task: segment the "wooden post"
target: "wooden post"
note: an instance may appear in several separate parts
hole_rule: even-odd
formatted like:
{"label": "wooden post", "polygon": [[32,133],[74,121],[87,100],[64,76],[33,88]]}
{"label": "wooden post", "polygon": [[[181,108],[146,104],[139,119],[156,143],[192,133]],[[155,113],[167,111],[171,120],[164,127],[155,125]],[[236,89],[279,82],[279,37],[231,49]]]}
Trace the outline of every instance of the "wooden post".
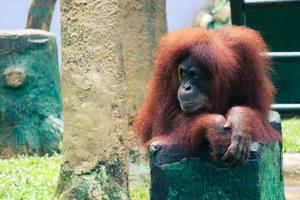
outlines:
{"label": "wooden post", "polygon": [[44,31],[26,29],[28,30],[10,31],[0,31],[0,72],[1,74],[0,91],[1,96],[0,101],[0,131],[0,158],[7,158],[16,154],[35,154],[39,155],[50,154],[54,152],[58,152],[61,140],[61,134],[63,127],[61,119],[62,111],[62,106],[60,94],[60,78],[58,66],[57,51],[56,43],[54,35]]}
{"label": "wooden post", "polygon": [[[221,163],[214,161],[209,154],[210,150],[208,145],[204,146],[200,149],[198,154],[188,157],[186,152],[175,146],[164,148],[158,141],[151,144],[151,200],[203,200],[218,200],[222,199],[235,200],[267,200],[272,199],[281,200],[285,200],[284,192],[282,166],[282,158],[281,143],[263,145],[256,142],[252,144],[250,160],[242,166],[237,168],[226,167]],[[271,122],[273,126],[280,130],[280,119],[276,113]]]}
{"label": "wooden post", "polygon": [[29,11],[27,21],[26,28],[31,29],[40,29],[48,31],[50,30],[50,28],[52,17],[54,11],[56,0],[32,0],[31,6]]}

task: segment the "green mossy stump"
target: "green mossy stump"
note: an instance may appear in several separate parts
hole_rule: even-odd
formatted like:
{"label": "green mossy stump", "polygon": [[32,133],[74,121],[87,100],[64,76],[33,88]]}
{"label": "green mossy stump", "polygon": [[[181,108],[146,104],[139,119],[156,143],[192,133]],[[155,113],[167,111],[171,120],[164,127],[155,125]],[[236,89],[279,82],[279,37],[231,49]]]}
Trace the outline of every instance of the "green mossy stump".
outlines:
{"label": "green mossy stump", "polygon": [[60,151],[60,145],[62,138],[62,132],[63,126],[61,118],[62,112],[62,108],[60,84],[60,77],[58,63],[56,42],[54,35],[46,31],[26,29],[27,30],[9,31],[0,31],[0,96],[0,158],[7,158],[17,154],[35,154],[39,155],[50,154]]}
{"label": "green mossy stump", "polygon": [[[151,147],[150,167],[151,165],[151,199],[154,200],[285,200],[282,167],[282,158],[281,143],[263,145],[256,142],[252,144],[250,159],[245,165],[237,168],[226,167],[221,163],[214,161],[209,154],[210,150],[207,144],[200,149],[198,154],[191,157],[187,157],[187,152],[176,146],[166,148],[157,144],[159,143],[152,143]],[[278,130],[281,131],[280,122],[280,118],[278,113],[272,113],[271,124]]]}

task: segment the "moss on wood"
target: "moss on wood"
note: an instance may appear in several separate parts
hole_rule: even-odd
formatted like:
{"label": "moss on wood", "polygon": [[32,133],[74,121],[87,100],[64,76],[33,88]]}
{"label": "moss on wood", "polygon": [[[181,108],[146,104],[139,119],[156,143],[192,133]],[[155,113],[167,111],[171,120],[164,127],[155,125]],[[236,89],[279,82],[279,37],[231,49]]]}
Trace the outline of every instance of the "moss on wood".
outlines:
{"label": "moss on wood", "polygon": [[128,199],[128,191],[124,189],[123,174],[122,170],[125,166],[122,160],[118,159],[118,156],[114,156],[111,160],[107,161],[102,161],[97,164],[94,168],[87,172],[79,175],[70,170],[63,168],[60,174],[60,179],[56,193],[55,199],[68,199],[97,200],[95,199],[104,200],[117,200]]}
{"label": "moss on wood", "polygon": [[6,158],[16,154],[35,154],[39,155],[50,154],[60,151],[60,145],[62,137],[62,130],[63,126],[61,118],[62,112],[62,108],[60,82],[60,78],[58,65],[56,41],[54,36],[48,32],[36,30],[22,30],[18,31],[4,31],[0,32],[0,72],[1,76],[0,85],[0,110],[1,114],[0,121],[0,158]]}
{"label": "moss on wood", "polygon": [[[267,200],[269,199],[284,200],[283,180],[282,173],[280,148],[279,144],[270,144],[265,146],[261,146],[257,152],[251,152],[251,159],[241,167],[232,168],[211,160],[203,160],[203,158],[199,157],[186,158],[178,162],[173,162],[156,166],[161,170],[160,174],[151,172],[153,180],[160,178],[160,183],[164,188],[160,189],[160,193],[155,187],[159,187],[161,186],[152,185],[153,188],[152,199],[158,200],[162,200],[166,199],[171,200],[196,200],[200,199],[215,200],[223,199],[234,200]],[[155,170],[155,166],[152,166],[152,170]]]}

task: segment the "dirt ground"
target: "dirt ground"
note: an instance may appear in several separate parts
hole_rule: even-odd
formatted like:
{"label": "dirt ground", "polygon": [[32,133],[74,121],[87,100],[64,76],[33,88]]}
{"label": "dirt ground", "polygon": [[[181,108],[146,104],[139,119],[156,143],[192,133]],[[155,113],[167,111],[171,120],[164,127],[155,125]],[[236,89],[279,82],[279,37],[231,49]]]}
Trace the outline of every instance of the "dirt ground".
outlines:
{"label": "dirt ground", "polygon": [[285,189],[286,199],[289,200],[300,200],[300,154],[294,154],[288,153],[283,155],[283,160],[285,175]]}
{"label": "dirt ground", "polygon": [[289,200],[300,200],[300,175],[296,176],[289,176],[285,178],[285,189],[286,199]]}

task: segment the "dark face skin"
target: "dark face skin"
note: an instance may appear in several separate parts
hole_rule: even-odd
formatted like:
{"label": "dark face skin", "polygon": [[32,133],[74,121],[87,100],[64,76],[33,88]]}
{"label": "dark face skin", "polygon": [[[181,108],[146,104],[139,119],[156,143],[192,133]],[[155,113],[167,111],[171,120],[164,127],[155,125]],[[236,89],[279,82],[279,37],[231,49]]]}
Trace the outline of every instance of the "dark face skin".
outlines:
{"label": "dark face skin", "polygon": [[208,108],[209,104],[209,94],[212,77],[212,75],[192,57],[189,56],[181,62],[178,67],[179,75],[179,79],[181,84],[178,90],[178,99],[180,103],[180,106],[183,112],[188,113],[192,113],[200,110],[204,110]]}

